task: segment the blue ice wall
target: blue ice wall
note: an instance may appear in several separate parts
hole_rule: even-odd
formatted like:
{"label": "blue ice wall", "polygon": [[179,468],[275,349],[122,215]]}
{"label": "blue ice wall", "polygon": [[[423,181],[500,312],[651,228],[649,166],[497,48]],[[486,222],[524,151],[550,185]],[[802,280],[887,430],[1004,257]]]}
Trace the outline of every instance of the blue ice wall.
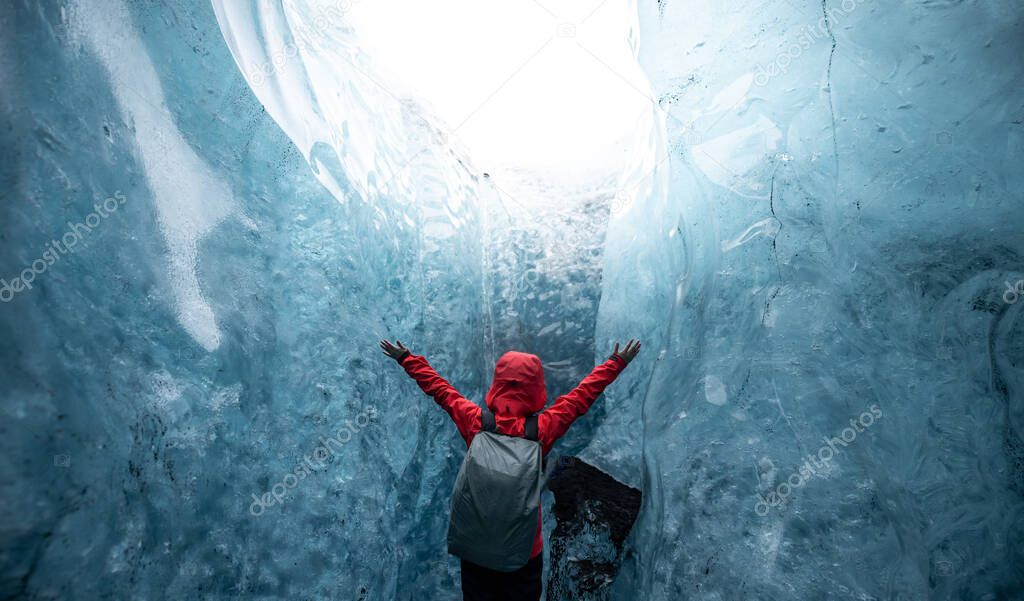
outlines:
{"label": "blue ice wall", "polygon": [[[235,65],[211,6],[205,3],[41,2],[4,3],[2,13],[3,223],[0,264],[9,283],[68,231],[80,237],[29,282],[2,306],[3,551],[0,597],[41,599],[422,598],[453,588],[450,561],[442,550],[449,484],[460,457],[451,424],[372,347],[376,338],[387,334],[430,353],[435,364],[476,398],[483,384],[481,327],[479,219],[460,191],[459,174],[404,184],[418,191],[407,198],[376,193],[369,201],[340,203],[317,181],[302,154],[257,100]],[[253,500],[281,492],[266,508]],[[112,212],[101,207],[107,197],[119,202]]]}
{"label": "blue ice wall", "polygon": [[1022,274],[1022,109],[1022,9],[1013,3],[863,1],[666,3],[641,4],[640,55],[666,119],[655,193],[609,225],[599,331],[633,323],[661,354],[639,365],[640,395],[617,387],[609,402],[641,401],[644,506],[634,535],[635,560],[618,582],[621,599],[640,589],[648,599],[1008,599],[1024,597],[1022,498],[1024,492],[1022,306],[1013,291]]}
{"label": "blue ice wall", "polygon": [[[533,216],[510,208],[422,107],[382,87],[347,31],[321,26],[333,3],[13,1],[0,5],[0,111],[2,122],[0,273],[0,413],[0,599],[457,599],[458,569],[444,551],[447,500],[463,447],[445,417],[373,349],[376,337],[397,337],[422,353],[470,398],[481,399],[495,357],[511,345],[539,353],[548,367],[550,394],[561,392],[607,351],[610,339],[641,335],[646,350],[560,448],[643,490],[643,505],[617,579],[592,599],[1012,599],[1022,597],[1022,306],[1013,287],[1023,279],[1022,12],[1012,2],[641,2],[634,42],[652,88],[648,143],[629,159],[624,189],[588,191],[556,211]],[[609,552],[576,546],[576,560]],[[601,544],[603,534],[587,531],[580,540]]]}

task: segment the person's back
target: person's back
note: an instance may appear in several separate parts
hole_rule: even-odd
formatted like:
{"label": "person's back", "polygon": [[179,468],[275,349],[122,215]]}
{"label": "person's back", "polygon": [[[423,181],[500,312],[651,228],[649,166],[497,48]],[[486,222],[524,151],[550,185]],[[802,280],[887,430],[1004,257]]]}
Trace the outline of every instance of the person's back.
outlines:
{"label": "person's back", "polygon": [[[544,409],[547,401],[543,369],[540,359],[535,355],[513,351],[504,354],[496,364],[494,378],[485,399],[487,410],[493,414],[493,428],[496,433],[511,437],[526,437],[528,420],[535,420],[535,438],[545,456],[579,416],[586,413],[595,400],[639,352],[640,342],[630,340],[620,354],[617,343],[610,359],[598,366],[572,391],[557,398],[550,408]],[[543,540],[538,506],[536,530],[528,559],[523,567],[511,572],[492,570],[462,558],[462,586],[464,600],[489,599],[540,599],[541,587]],[[380,344],[385,353],[396,360],[417,383],[424,392],[429,395],[451,416],[468,447],[483,429],[491,416],[481,407],[465,398],[433,370],[424,357],[413,354],[399,342],[395,346],[383,339]]]}

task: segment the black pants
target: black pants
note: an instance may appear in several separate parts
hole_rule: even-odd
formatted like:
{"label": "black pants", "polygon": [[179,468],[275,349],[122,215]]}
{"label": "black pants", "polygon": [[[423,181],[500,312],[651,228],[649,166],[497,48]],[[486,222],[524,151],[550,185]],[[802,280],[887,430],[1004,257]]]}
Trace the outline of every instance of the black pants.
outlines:
{"label": "black pants", "polygon": [[503,572],[492,570],[464,560],[461,561],[461,577],[463,601],[539,601],[542,593],[543,552],[529,561],[525,566],[514,572]]}

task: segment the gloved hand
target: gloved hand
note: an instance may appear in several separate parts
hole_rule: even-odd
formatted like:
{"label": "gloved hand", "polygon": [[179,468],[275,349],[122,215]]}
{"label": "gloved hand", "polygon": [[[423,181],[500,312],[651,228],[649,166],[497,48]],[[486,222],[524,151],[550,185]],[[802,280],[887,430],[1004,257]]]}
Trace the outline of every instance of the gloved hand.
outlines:
{"label": "gloved hand", "polygon": [[640,350],[641,344],[639,340],[630,339],[624,350],[620,352],[618,343],[615,344],[613,356],[617,356],[623,360],[628,365],[636,356]]}
{"label": "gloved hand", "polygon": [[399,363],[412,352],[404,346],[401,342],[396,340],[397,346],[390,343],[388,340],[385,339],[380,341],[380,346],[385,354],[394,359]]}

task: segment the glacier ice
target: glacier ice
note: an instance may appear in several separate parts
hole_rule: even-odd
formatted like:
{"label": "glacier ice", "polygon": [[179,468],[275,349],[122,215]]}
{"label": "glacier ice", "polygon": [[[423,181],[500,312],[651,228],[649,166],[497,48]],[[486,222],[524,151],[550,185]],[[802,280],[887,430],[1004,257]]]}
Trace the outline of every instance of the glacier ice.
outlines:
{"label": "glacier ice", "polygon": [[[533,190],[550,202],[520,208],[475,169],[429,109],[383,90],[333,1],[17,0],[0,6],[0,111],[3,115],[0,262],[2,412],[0,599],[457,599],[458,567],[444,552],[446,504],[463,449],[447,418],[372,350],[379,336],[396,336],[429,359],[470,398],[481,399],[495,359],[510,346],[537,352],[547,364],[549,395],[565,391],[619,339],[640,335],[645,352],[558,446],[570,469],[544,503],[553,599],[1024,599],[1024,445],[1020,439],[1024,390],[1023,237],[1024,8],[1013,2],[835,0],[778,2],[640,2],[632,42],[650,85],[651,113],[619,180],[588,190]],[[640,507],[628,537],[610,496]]]}

